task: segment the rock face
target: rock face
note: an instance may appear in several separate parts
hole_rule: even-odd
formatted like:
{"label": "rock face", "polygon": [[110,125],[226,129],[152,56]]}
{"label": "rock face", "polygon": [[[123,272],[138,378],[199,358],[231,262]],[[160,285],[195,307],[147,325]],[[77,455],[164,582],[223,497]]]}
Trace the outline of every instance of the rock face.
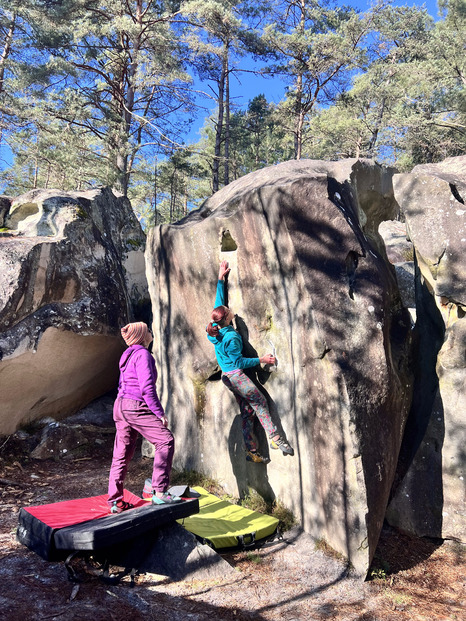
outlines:
{"label": "rock face", "polygon": [[466,225],[466,156],[446,160],[440,164],[415,167],[410,174],[394,175],[395,196],[405,213],[408,233],[415,247],[416,269],[417,342],[415,391],[413,403],[400,456],[396,492],[390,504],[387,515],[391,524],[416,535],[466,540],[465,467],[466,423]]}
{"label": "rock face", "polygon": [[0,196],[0,229],[4,227],[4,223],[5,217],[7,214],[11,205],[11,199],[7,197],[3,196]]}
{"label": "rock face", "polygon": [[414,274],[413,245],[407,237],[406,227],[405,223],[398,221],[383,221],[379,227],[379,231],[385,243],[388,259],[394,266],[401,298],[404,305],[410,313],[413,326],[416,320],[416,309],[414,279]]}
{"label": "rock face", "polygon": [[[309,161],[289,162],[245,176],[214,195],[203,207],[175,225],[161,225],[150,232],[145,256],[154,316],[155,353],[159,371],[158,387],[177,441],[175,465],[200,470],[220,480],[231,493],[243,495],[251,487],[268,499],[280,498],[294,513],[309,534],[326,539],[331,546],[345,555],[362,575],[367,571],[378,540],[396,467],[400,444],[411,397],[411,377],[407,367],[410,344],[410,316],[401,304],[393,266],[388,261],[378,226],[383,219],[394,219],[397,211],[391,184],[392,172],[370,161],[352,160],[335,163]],[[275,347],[279,368],[270,373],[258,369],[253,377],[269,400],[272,416],[295,449],[294,457],[285,457],[278,451],[270,451],[270,465],[246,463],[237,403],[222,383],[213,348],[204,334],[213,305],[220,259],[229,260],[228,299],[249,355],[263,355]],[[267,439],[258,429],[261,452],[268,454]]]}
{"label": "rock face", "polygon": [[118,331],[148,300],[144,266],[145,237],[127,199],[115,197],[108,188],[88,192],[68,194],[53,190],[32,191],[11,201],[4,218],[6,230],[0,237],[0,391],[0,435],[13,433],[21,424],[46,416],[58,418],[72,413],[115,386],[118,372],[118,358],[124,346]]}

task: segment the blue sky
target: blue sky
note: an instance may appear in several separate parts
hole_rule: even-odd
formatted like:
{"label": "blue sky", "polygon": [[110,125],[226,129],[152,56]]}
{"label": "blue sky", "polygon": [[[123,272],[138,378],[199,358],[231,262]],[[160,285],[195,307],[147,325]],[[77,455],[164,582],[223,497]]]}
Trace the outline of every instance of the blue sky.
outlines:
{"label": "blue sky", "polygon": [[[410,0],[397,0],[393,2],[394,5],[403,6],[421,6],[425,5],[429,12],[433,17],[437,17],[437,0],[426,0],[422,1]],[[349,4],[357,7],[364,11],[369,8],[373,2],[366,0],[349,0],[348,3]]]}
{"label": "blue sky", "polygon": [[[274,79],[259,78],[251,74],[242,74],[240,83],[235,79],[231,79],[231,95],[235,104],[241,108],[246,107],[249,101],[259,94],[264,94],[268,100],[277,103],[284,97],[284,83],[278,79]],[[185,138],[187,142],[196,142],[199,138],[199,129],[204,125],[204,120],[209,114],[215,110],[215,103],[211,101],[205,101],[205,105],[208,109],[200,110],[199,114],[189,133]],[[395,0],[393,4],[401,6],[425,6],[432,17],[437,20],[438,15],[437,0],[427,0],[423,1],[413,0]],[[0,145],[0,169],[8,168],[11,163],[11,152],[7,145],[4,143]],[[342,0],[341,4],[347,4],[355,7],[363,11],[367,10],[372,4],[372,0]]]}
{"label": "blue sky", "polygon": [[[277,103],[283,99],[284,95],[284,82],[277,78],[262,78],[250,73],[240,73],[237,77],[233,76],[230,81],[230,93],[234,105],[244,109],[252,99],[258,95],[263,94],[269,102]],[[438,19],[438,13],[437,0],[393,0],[394,6],[415,6],[420,7],[425,6],[430,14],[434,19]],[[201,112],[197,120],[193,123],[191,130],[186,138],[187,142],[196,142],[200,136],[200,130],[204,124],[205,118],[210,114],[206,109],[205,113]],[[338,4],[346,4],[354,7],[363,12],[369,9],[371,5],[375,3],[370,0],[341,0]],[[215,112],[215,102],[210,102],[205,100],[198,103],[209,108],[211,114]],[[244,58],[241,62],[242,66],[245,66]],[[249,68],[254,68],[253,62]],[[208,90],[205,85],[203,89]],[[260,63],[255,66],[258,68]]]}

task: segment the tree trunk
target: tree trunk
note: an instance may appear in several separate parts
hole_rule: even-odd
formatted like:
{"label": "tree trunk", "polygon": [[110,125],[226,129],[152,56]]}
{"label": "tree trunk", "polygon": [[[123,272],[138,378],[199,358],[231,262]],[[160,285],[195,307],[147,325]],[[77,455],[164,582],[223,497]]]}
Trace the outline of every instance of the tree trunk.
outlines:
{"label": "tree trunk", "polygon": [[6,35],[4,47],[2,53],[0,60],[0,95],[4,90],[4,83],[5,67],[7,59],[11,51],[12,44],[14,33],[15,27],[16,15],[14,15],[9,29]]}
{"label": "tree trunk", "polygon": [[157,183],[158,179],[157,160],[157,157],[155,157],[154,166],[154,226],[158,225],[157,224],[157,201],[158,187]]}
{"label": "tree trunk", "polygon": [[218,116],[216,129],[215,146],[213,168],[213,180],[212,185],[213,193],[217,192],[219,188],[219,171],[221,152],[221,143],[223,127],[224,105],[225,75],[225,63],[222,63],[222,69],[218,84]]}
{"label": "tree trunk", "polygon": [[117,147],[116,161],[117,181],[117,186],[119,190],[126,198],[128,189],[127,168],[127,157],[124,152],[125,146],[123,141],[119,140]]}
{"label": "tree trunk", "polygon": [[34,173],[33,182],[33,189],[37,189],[38,183],[38,178],[39,168],[37,158],[35,161]]}
{"label": "tree trunk", "polygon": [[225,76],[225,140],[224,155],[225,159],[224,166],[224,184],[226,187],[229,183],[229,157],[230,135],[230,103],[229,80],[229,48],[228,43],[225,46],[224,68]]}
{"label": "tree trunk", "polygon": [[[294,141],[295,159],[300,161],[302,150],[302,137],[304,121],[303,98],[303,75],[301,65],[298,69],[298,73],[296,81],[296,93],[295,112],[296,116]],[[302,37],[304,36],[305,30],[305,23],[306,5],[305,0],[301,0],[300,3],[301,12],[299,29]]]}
{"label": "tree trunk", "polygon": [[169,221],[171,224],[174,220],[174,213],[176,202],[176,190],[175,186],[176,168],[174,168],[170,183],[170,208]]}
{"label": "tree trunk", "polygon": [[[295,134],[295,160],[301,160],[302,150],[303,129],[304,123],[304,111],[302,107],[301,96],[301,92],[297,103],[297,107],[299,106],[297,113],[296,125]],[[302,76],[298,76],[301,82],[302,80]]]}
{"label": "tree trunk", "polygon": [[373,157],[373,155],[378,135],[379,130],[381,126],[383,118],[385,106],[385,96],[382,100],[381,104],[377,118],[375,128],[373,129],[371,138],[369,142],[366,157],[371,158]]}
{"label": "tree trunk", "polygon": [[355,156],[358,160],[360,157],[362,140],[362,136],[363,135],[359,134],[358,139],[356,143],[355,154]]}
{"label": "tree trunk", "polygon": [[47,169],[47,174],[44,187],[46,188],[44,189],[48,189],[49,184],[50,180],[51,170],[51,166],[49,162]]}
{"label": "tree trunk", "polygon": [[[135,95],[134,80],[137,70],[140,45],[140,34],[132,41],[121,33],[120,36],[120,43],[121,47],[126,53],[126,59],[121,71],[119,85],[121,125],[118,137],[117,152],[117,170],[118,180],[121,191],[125,197],[127,197],[129,184],[129,168],[128,164],[129,160],[127,149],[131,129],[132,115],[134,107]],[[139,34],[143,29],[142,16],[143,12],[142,1],[137,0],[136,13],[136,21],[139,27]]]}

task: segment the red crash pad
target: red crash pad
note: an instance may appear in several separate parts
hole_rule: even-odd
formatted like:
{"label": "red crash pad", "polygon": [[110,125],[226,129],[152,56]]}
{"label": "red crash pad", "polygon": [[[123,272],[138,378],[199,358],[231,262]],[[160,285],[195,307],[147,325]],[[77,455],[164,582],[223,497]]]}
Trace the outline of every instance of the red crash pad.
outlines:
{"label": "red crash pad", "polygon": [[[24,510],[40,521],[48,525],[50,528],[57,529],[77,524],[91,520],[109,516],[109,508],[107,504],[108,495],[104,494],[99,496],[90,497],[82,499],[76,499],[48,504],[35,506],[24,508]],[[124,489],[124,500],[134,505],[134,507],[143,506],[147,506],[147,502],[128,491]]]}
{"label": "red crash pad", "polygon": [[24,508],[20,509],[17,533],[18,540],[46,560],[58,560],[66,558],[72,551],[96,551],[111,547],[132,539],[147,532],[161,527],[199,511],[199,503],[197,498],[189,498],[180,503],[159,505],[153,505],[124,489],[124,500],[133,504],[134,508],[118,514],[109,514],[107,503],[107,495],[98,496]]}

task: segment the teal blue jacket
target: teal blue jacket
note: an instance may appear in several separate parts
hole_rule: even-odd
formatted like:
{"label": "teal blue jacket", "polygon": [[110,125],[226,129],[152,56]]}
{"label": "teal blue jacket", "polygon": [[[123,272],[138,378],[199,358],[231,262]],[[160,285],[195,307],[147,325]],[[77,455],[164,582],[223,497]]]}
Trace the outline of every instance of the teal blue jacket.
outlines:
{"label": "teal blue jacket", "polygon": [[[218,337],[212,337],[207,333],[207,337],[214,346],[217,360],[222,372],[233,371],[239,369],[251,368],[259,364],[259,358],[245,358],[242,354],[243,344],[241,336],[235,330],[232,325],[220,329]],[[219,280],[217,284],[217,288],[214,308],[225,305],[225,284],[223,280]]]}

